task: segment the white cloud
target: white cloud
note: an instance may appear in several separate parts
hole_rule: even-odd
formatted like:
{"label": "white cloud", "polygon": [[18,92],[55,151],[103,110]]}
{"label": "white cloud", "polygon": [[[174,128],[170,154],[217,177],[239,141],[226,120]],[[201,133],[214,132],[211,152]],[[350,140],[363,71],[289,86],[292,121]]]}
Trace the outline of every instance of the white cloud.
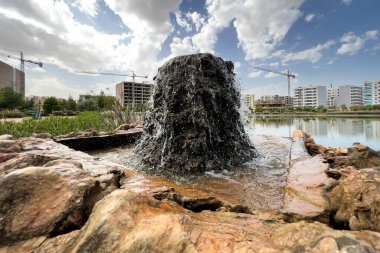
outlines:
{"label": "white cloud", "polygon": [[368,31],[361,36],[356,35],[352,32],[346,33],[341,37],[340,42],[343,44],[338,48],[337,53],[341,55],[354,55],[358,53],[364,47],[367,40],[373,40],[377,39],[378,31],[376,30],[370,30],[372,31]]}
{"label": "white cloud", "polygon": [[267,75],[266,73],[264,77],[268,79],[273,78],[280,76],[281,75],[272,72],[268,72]]}
{"label": "white cloud", "polygon": [[97,0],[76,0],[73,4],[72,2],[72,6],[76,7],[82,12],[92,17],[94,17],[97,15],[98,11],[98,7]]}
{"label": "white cloud", "polygon": [[309,23],[310,22],[314,19],[315,15],[316,14],[311,13],[307,15],[306,14],[305,21]]}
{"label": "white cloud", "polygon": [[205,18],[201,16],[202,15],[197,12],[188,12],[186,15],[186,17],[190,19],[192,21],[195,26],[197,32],[199,31],[201,27],[205,24]]}
{"label": "white cloud", "polygon": [[70,95],[76,99],[80,94],[85,94],[89,92],[83,89],[78,86],[70,86],[64,83],[57,78],[53,77],[47,77],[43,78],[36,78],[26,81],[29,83],[25,86],[27,87],[26,92],[27,96],[31,95],[46,96],[54,96],[58,98],[66,98]]}
{"label": "white cloud", "polygon": [[352,2],[352,0],[342,0],[341,3],[347,5],[347,6],[351,4]]}
{"label": "white cloud", "polygon": [[283,63],[286,63],[294,61],[308,61],[312,63],[316,63],[316,62],[320,61],[323,55],[322,52],[332,47],[336,42],[332,40],[330,40],[322,44],[318,44],[317,46],[301,51],[297,52],[285,53],[284,51],[280,52],[277,53],[277,56],[281,58]]}
{"label": "white cloud", "polygon": [[[224,29],[233,24],[236,30],[239,42],[238,46],[242,48],[245,53],[245,60],[254,60],[264,58],[269,56],[282,40],[292,25],[301,15],[300,7],[305,0],[262,1],[258,0],[247,1],[241,0],[206,0],[206,7],[208,14],[208,19],[204,22],[198,13],[194,13],[188,14],[196,25],[196,30],[200,32],[190,37],[182,39],[184,47],[199,52],[207,52],[214,53],[214,47],[218,39],[218,34]],[[178,44],[178,40],[172,42]],[[268,19],[269,15],[272,18]]]}
{"label": "white cloud", "polygon": [[263,72],[263,71],[256,70],[251,72],[250,72],[248,76],[250,78],[255,78],[260,77]]}
{"label": "white cloud", "polygon": [[176,11],[178,12],[175,12],[176,21],[178,25],[184,28],[188,32],[192,31],[192,27],[191,26],[188,22],[183,16],[182,18],[182,15],[180,11]]}

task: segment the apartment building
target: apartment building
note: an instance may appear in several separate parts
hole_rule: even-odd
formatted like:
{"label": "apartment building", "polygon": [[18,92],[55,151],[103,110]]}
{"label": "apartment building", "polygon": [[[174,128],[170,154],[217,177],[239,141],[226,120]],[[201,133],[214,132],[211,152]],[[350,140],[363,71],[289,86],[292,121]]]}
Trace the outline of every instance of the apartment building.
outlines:
{"label": "apartment building", "polygon": [[327,106],[332,107],[336,106],[336,98],[339,94],[339,90],[338,88],[334,88],[330,87],[332,88],[327,88]]}
{"label": "apartment building", "polygon": [[25,99],[25,73],[1,61],[0,62],[0,89],[9,88],[13,89],[17,93],[21,94],[22,98]]}
{"label": "apartment building", "polygon": [[280,107],[292,107],[293,105],[293,97],[275,95],[273,96],[263,96],[255,102],[256,107],[257,106],[266,107],[275,107],[273,108]]}
{"label": "apartment building", "polygon": [[343,105],[345,105],[349,107],[357,105],[363,105],[363,90],[361,86],[345,85],[343,86],[339,86],[338,89],[338,95],[336,98],[335,105],[339,107]]}
{"label": "apartment building", "polygon": [[307,86],[294,88],[294,107],[310,107],[327,106],[327,87],[325,86],[310,86],[312,85]]}
{"label": "apartment building", "polygon": [[255,98],[253,94],[246,94],[244,97],[245,102],[248,108],[252,109],[253,111],[254,107],[254,98]]}
{"label": "apartment building", "polygon": [[145,104],[149,102],[153,93],[153,86],[152,84],[144,83],[138,83],[125,81],[116,85],[116,99],[124,106],[134,106],[138,104]]}
{"label": "apartment building", "polygon": [[374,81],[370,82],[366,81],[363,86],[363,101],[364,105],[379,105],[380,103],[380,81]]}

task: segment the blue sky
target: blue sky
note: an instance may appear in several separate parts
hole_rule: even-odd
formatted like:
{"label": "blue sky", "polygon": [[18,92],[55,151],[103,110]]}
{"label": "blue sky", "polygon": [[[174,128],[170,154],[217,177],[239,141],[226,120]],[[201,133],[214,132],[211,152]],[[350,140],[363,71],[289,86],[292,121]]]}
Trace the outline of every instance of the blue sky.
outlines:
{"label": "blue sky", "polygon": [[[179,55],[201,52],[210,52],[225,59],[235,62],[236,72],[241,84],[243,93],[253,93],[257,96],[278,94],[283,95],[287,94],[287,82],[285,77],[254,70],[254,66],[259,66],[280,71],[290,70],[298,76],[292,83],[292,87],[307,85],[331,85],[335,86],[349,84],[360,85],[366,80],[380,80],[380,0],[281,0],[275,1],[253,0],[120,0],[0,0],[0,54],[18,55],[18,51],[22,50],[26,58],[43,62],[45,66],[41,69],[32,64],[26,64],[26,95],[38,95],[63,97],[74,96],[84,93],[105,91],[114,94],[115,84],[125,79],[124,77],[79,75],[76,71],[95,71],[130,74],[132,70],[141,75],[149,75],[149,82],[157,72],[157,68],[170,58]],[[18,67],[19,62],[0,56],[0,59]]]}

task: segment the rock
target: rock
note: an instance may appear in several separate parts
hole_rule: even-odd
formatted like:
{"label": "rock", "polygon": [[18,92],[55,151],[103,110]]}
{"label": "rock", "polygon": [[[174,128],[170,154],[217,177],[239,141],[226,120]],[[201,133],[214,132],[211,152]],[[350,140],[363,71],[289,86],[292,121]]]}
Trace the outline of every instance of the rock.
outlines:
{"label": "rock", "polygon": [[116,128],[115,129],[114,131],[117,131],[124,130],[124,131],[134,127],[130,126],[132,125],[126,124],[122,124]]}
{"label": "rock", "polygon": [[132,125],[133,127],[134,128],[142,128],[144,123],[144,121],[140,120],[135,121]]}
{"label": "rock", "polygon": [[328,196],[331,208],[333,213],[336,212],[334,218],[336,222],[341,224],[348,223],[351,230],[365,230],[380,231],[380,167],[376,168],[371,168],[353,171],[336,186]]}
{"label": "rock", "polygon": [[87,207],[87,194],[96,187],[94,179],[90,177],[90,174],[75,166],[74,163],[61,163],[55,166],[41,167],[28,167],[16,170],[8,174],[0,180],[0,218],[0,241],[3,245],[44,235],[51,235],[63,233],[71,230],[80,228],[87,218],[83,216]]}
{"label": "rock", "polygon": [[294,137],[292,138],[304,138],[304,132],[301,130],[296,130],[294,131],[292,136]]}
{"label": "rock", "polygon": [[354,166],[359,169],[364,168],[368,168],[380,166],[380,154],[366,146],[359,144],[358,144],[348,149],[348,158],[347,165],[350,165]]}
{"label": "rock", "polygon": [[14,138],[12,135],[8,134],[3,134],[5,135],[0,135],[0,141],[5,140],[13,140]]}
{"label": "rock", "polygon": [[289,224],[278,221],[268,221],[262,220],[253,215],[224,212],[214,212],[206,211],[195,213],[182,208],[173,202],[165,200],[159,201],[146,194],[133,193],[127,190],[116,190],[98,203],[95,207],[86,225],[80,230],[46,240],[35,252],[93,252],[233,252],[335,252],[349,248],[367,250],[363,252],[374,252],[374,248],[378,247],[380,243],[370,238],[358,240],[358,236],[365,237],[360,231],[357,235],[347,232],[334,230],[319,222],[309,223],[303,221]]}
{"label": "rock", "polygon": [[8,140],[0,140],[0,153],[16,153],[21,151],[21,146],[15,140],[11,140],[7,139]]}
{"label": "rock", "polygon": [[197,54],[175,57],[167,62],[161,67],[155,80],[156,84],[153,106],[145,115],[144,131],[136,151],[142,156],[142,162],[156,173],[169,175],[176,174],[199,174],[209,170],[220,170],[239,165],[254,158],[256,154],[255,150],[244,131],[240,118],[238,110],[240,106],[240,94],[235,82],[235,76],[232,62],[227,62],[210,54]]}
{"label": "rock", "polygon": [[53,136],[49,133],[34,133],[30,136],[36,138],[49,139],[53,139]]}

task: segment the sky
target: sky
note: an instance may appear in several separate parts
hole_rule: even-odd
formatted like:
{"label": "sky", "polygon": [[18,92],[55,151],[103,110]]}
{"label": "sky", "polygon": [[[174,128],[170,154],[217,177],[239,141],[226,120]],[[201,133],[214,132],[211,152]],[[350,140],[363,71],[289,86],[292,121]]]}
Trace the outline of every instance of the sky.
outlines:
{"label": "sky", "polygon": [[148,79],[136,77],[136,81],[152,82],[159,66],[172,57],[188,54],[207,52],[234,62],[236,74],[241,86],[242,93],[253,94],[257,97],[265,95],[287,95],[287,78],[283,76],[257,70],[258,67],[284,72],[289,70],[297,76],[291,83],[291,87],[310,85],[323,85],[336,87],[340,85],[362,85],[365,80],[380,80],[380,0],[278,0],[274,1],[258,0],[11,0],[0,0],[0,60],[19,68],[19,61],[3,56],[10,55],[18,57],[22,50],[25,59],[43,62],[43,69],[32,63],[26,63],[26,95],[53,96],[64,98],[70,96],[77,98],[79,94],[97,94],[102,91],[115,95],[115,84],[131,78],[122,76],[91,75],[80,73],[84,71],[105,72],[128,75],[148,75]]}

